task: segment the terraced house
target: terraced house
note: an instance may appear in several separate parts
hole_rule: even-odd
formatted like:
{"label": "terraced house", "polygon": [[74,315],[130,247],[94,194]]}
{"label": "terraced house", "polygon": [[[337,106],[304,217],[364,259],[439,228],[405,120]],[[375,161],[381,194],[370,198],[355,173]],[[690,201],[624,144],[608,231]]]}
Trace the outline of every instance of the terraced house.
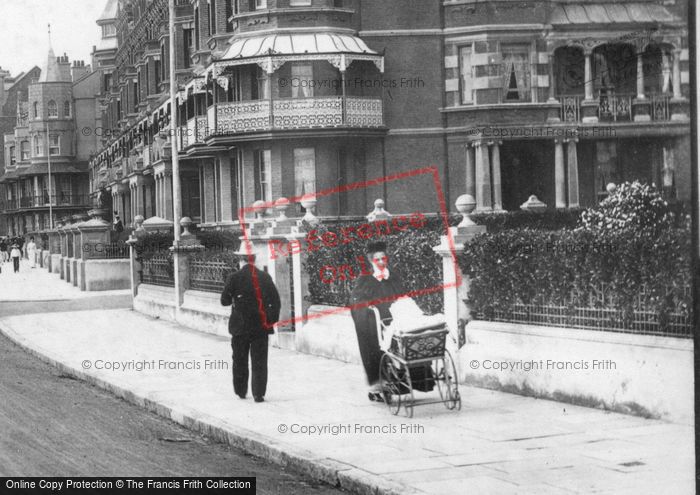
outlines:
{"label": "terraced house", "polygon": [[[428,166],[438,167],[448,205],[466,191],[476,197],[479,212],[514,210],[534,193],[551,208],[575,208],[597,203],[610,183],[636,179],[659,184],[671,199],[689,200],[689,99],[687,5],[684,1],[627,1],[335,0],[176,0],[177,100],[169,102],[169,48],[167,0],[110,0],[99,24],[116,45],[101,58],[103,145],[90,162],[92,194],[109,190],[113,208],[129,223],[138,215],[172,220],[172,138],[179,141],[183,215],[208,228],[235,225],[239,209],[259,200],[274,201]],[[377,197],[385,198],[389,212],[439,211],[433,182],[417,178],[320,198],[317,214],[329,217],[367,215]],[[295,204],[292,215],[302,215],[303,207]]]}

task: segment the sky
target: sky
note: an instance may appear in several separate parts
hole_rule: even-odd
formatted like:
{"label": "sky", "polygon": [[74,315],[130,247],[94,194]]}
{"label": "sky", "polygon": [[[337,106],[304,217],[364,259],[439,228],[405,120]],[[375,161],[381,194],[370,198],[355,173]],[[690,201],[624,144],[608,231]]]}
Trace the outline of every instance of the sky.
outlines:
{"label": "sky", "polygon": [[71,60],[83,60],[86,64],[90,64],[92,48],[100,38],[100,29],[96,22],[108,0],[0,0],[0,67],[11,72],[12,77],[35,66],[43,67],[48,50],[48,24],[51,24],[51,42],[56,56],[67,54]]}

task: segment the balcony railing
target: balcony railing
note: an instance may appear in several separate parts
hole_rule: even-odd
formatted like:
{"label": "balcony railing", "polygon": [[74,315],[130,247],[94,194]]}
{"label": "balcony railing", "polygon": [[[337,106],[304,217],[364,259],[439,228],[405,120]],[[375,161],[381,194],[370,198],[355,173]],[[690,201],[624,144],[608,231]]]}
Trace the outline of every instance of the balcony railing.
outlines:
{"label": "balcony railing", "polygon": [[221,103],[217,107],[217,134],[228,134],[275,130],[333,128],[337,127],[378,128],[384,125],[382,99],[376,98],[331,96],[307,98],[274,100],[271,105],[269,100]]}
{"label": "balcony railing", "polygon": [[[635,96],[630,94],[601,94],[598,99],[597,115],[600,122],[609,122],[630,121],[634,120],[635,112]],[[561,103],[561,121],[566,122],[579,122],[581,118],[581,104],[584,96],[572,95],[560,95],[558,98]],[[646,98],[651,106],[650,117],[652,121],[665,121],[671,119],[670,104],[671,96],[666,94],[652,94]]]}
{"label": "balcony railing", "polygon": [[[51,206],[55,207],[66,206],[84,206],[89,204],[89,199],[88,195],[75,195],[60,193],[56,195],[51,199],[47,193],[43,195],[33,196],[26,196],[19,199],[19,208],[41,208]],[[8,204],[8,209],[17,209],[17,200],[12,200],[7,202]]]}
{"label": "balcony railing", "polygon": [[632,121],[632,101],[634,97],[633,95],[617,94],[606,94],[601,96],[600,94],[598,112],[598,117],[600,121]]}

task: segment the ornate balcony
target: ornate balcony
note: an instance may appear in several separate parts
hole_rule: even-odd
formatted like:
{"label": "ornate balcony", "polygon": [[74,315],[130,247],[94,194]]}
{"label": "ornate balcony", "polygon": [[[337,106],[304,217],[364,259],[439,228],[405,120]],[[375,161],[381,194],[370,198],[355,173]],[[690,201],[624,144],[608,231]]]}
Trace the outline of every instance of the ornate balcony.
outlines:
{"label": "ornate balcony", "polygon": [[[634,95],[609,93],[598,96],[598,104],[597,115],[600,122],[617,122],[632,121],[639,115],[650,115],[646,120],[659,121],[666,121],[671,120],[671,94],[652,94],[644,100],[637,100]],[[572,95],[563,95],[558,97],[561,104],[561,121],[566,122],[581,122],[581,104],[584,96]],[[650,114],[642,113],[640,107],[645,103],[650,106]]]}
{"label": "ornate balcony", "polygon": [[384,126],[383,101],[379,98],[330,96],[329,97],[295,98],[274,100],[271,105],[269,100],[221,103],[217,105],[217,123],[216,134],[231,134],[280,130],[339,128],[380,128]]}

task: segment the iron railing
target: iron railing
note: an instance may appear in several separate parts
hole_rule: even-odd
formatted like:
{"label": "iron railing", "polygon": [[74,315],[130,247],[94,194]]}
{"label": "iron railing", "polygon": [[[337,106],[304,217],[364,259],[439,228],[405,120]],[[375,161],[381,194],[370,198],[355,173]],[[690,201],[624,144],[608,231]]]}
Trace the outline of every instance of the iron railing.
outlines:
{"label": "iron railing", "polygon": [[140,279],[141,283],[168,287],[174,287],[174,268],[172,259],[165,255],[157,255],[149,259],[141,260],[142,268],[140,272]]}
{"label": "iron railing", "polygon": [[[689,338],[693,337],[691,300],[691,287],[683,287],[679,289],[667,288],[662,295],[653,296],[648,289],[641,291],[634,299],[633,305],[626,311],[621,310],[614,304],[618,295],[608,288],[601,287],[586,298],[580,298],[573,294],[568,302],[562,305],[517,302],[507,310],[496,310],[487,314],[478,311],[476,317],[480,319],[513,323],[563,327],[612,332]],[[652,310],[652,301],[655,297],[668,302],[663,310]]]}
{"label": "iron railing", "polygon": [[189,259],[189,270],[190,288],[196,290],[219,293],[223,291],[228,276],[236,270],[230,265],[232,264],[220,261]]}
{"label": "iron railing", "polygon": [[84,250],[88,250],[89,255],[88,256],[89,259],[128,259],[130,256],[130,249],[128,245],[123,242],[104,243],[99,243],[89,244],[83,247]]}

